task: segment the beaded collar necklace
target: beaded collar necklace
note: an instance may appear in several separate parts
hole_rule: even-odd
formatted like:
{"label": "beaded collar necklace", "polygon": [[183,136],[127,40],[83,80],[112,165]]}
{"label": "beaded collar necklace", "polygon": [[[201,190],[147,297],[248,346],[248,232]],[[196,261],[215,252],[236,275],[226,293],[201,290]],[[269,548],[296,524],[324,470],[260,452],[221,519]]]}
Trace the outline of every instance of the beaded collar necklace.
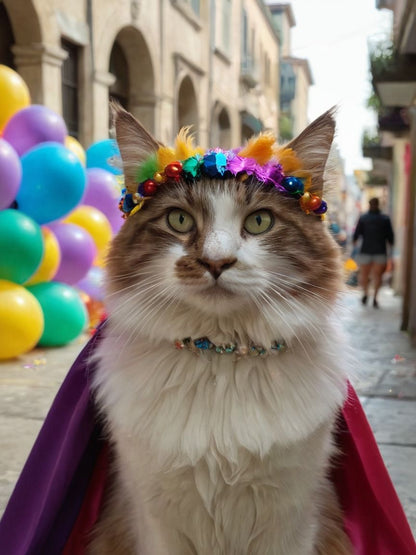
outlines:
{"label": "beaded collar necklace", "polygon": [[262,186],[298,200],[301,208],[307,214],[312,213],[322,217],[327,212],[327,203],[317,195],[309,191],[312,181],[310,173],[302,169],[302,163],[291,148],[277,147],[275,137],[269,133],[263,133],[250,140],[245,147],[232,150],[210,149],[205,152],[199,147],[195,147],[189,134],[189,128],[184,128],[179,133],[175,141],[175,148],[162,146],[152,155],[140,163],[137,169],[136,178],[137,188],[132,193],[124,190],[119,205],[125,219],[141,209],[145,203],[152,198],[161,184],[177,183],[181,180],[191,184],[204,177],[220,179],[236,178],[243,181],[249,178],[254,179]]}
{"label": "beaded collar necklace", "polygon": [[209,353],[216,353],[220,355],[235,355],[239,358],[244,357],[263,357],[271,354],[275,355],[283,352],[287,350],[286,342],[282,341],[273,341],[269,348],[264,347],[253,343],[247,344],[229,343],[215,344],[205,337],[194,339],[188,337],[181,340],[175,340],[174,343],[175,348],[179,350],[187,350],[192,352],[197,355]]}

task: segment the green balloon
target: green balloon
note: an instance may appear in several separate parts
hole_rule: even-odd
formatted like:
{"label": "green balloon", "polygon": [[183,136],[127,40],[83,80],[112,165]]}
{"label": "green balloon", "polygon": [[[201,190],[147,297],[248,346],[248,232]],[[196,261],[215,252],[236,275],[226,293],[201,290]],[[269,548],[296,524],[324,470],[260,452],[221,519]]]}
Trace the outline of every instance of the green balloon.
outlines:
{"label": "green balloon", "polygon": [[48,347],[65,345],[80,335],[86,328],[88,321],[87,312],[84,304],[77,290],[70,286],[59,282],[45,282],[26,287],[34,295],[41,305],[44,315],[44,331],[39,341],[38,345]]}
{"label": "green balloon", "polygon": [[11,281],[20,284],[25,283],[35,272],[39,266],[42,260],[44,252],[44,245],[41,228],[34,220],[18,210],[7,209],[0,211],[0,279]]}

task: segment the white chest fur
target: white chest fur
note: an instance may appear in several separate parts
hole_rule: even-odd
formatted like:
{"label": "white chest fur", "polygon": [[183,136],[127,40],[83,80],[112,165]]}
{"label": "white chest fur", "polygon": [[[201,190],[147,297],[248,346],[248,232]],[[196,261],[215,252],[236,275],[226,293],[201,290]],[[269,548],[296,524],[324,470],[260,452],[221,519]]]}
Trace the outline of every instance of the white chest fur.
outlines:
{"label": "white chest fur", "polygon": [[[112,337],[110,328],[99,352],[99,368],[95,379],[98,401],[106,416],[117,453],[122,480],[131,497],[136,517],[149,531],[145,534],[141,530],[141,541],[150,542],[148,548],[141,546],[144,553],[187,553],[181,538],[186,536],[199,553],[245,553],[248,545],[252,546],[250,553],[303,554],[313,540],[314,528],[311,495],[323,474],[331,448],[330,432],[333,418],[344,397],[345,377],[336,363],[336,347],[333,343],[320,346],[321,356],[311,358],[305,353],[288,352],[263,358],[246,358],[235,361],[233,356],[201,355],[175,350],[170,344],[157,348],[145,341],[132,343],[120,352],[118,339]],[[308,522],[303,535],[298,532],[302,519]],[[260,532],[269,525],[272,538]],[[277,550],[268,551],[267,542],[273,542]]]}

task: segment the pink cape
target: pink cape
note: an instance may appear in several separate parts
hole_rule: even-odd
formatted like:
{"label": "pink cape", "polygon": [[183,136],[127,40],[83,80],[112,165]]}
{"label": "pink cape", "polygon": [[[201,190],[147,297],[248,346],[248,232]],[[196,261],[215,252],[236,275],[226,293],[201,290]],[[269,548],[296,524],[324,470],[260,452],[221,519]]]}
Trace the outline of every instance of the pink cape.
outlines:
{"label": "pink cape", "polygon": [[[61,387],[29,456],[0,523],[0,552],[9,555],[85,555],[90,531],[99,517],[109,468],[110,448],[105,439],[102,425],[91,394],[90,380],[95,368],[89,361],[102,336],[104,323],[78,357]],[[416,544],[402,508],[381,457],[373,435],[354,389],[349,384],[348,397],[339,418],[336,434],[336,443],[341,454],[335,462],[332,475],[344,513],[345,529],[352,541],[355,555],[416,555]]]}

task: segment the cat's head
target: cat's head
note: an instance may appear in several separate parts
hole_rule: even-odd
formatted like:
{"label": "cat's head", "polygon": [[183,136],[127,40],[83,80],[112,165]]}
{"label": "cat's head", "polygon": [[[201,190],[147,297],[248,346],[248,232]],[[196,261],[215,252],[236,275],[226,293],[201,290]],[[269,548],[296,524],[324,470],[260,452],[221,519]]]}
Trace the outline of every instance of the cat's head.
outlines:
{"label": "cat's head", "polygon": [[[108,259],[108,303],[110,315],[123,328],[165,337],[229,334],[258,334],[263,341],[265,334],[288,338],[301,332],[303,326],[313,329],[328,306],[332,304],[340,287],[339,249],[329,235],[320,216],[302,208],[299,194],[286,194],[281,182],[289,166],[290,175],[296,174],[314,198],[321,198],[326,164],[335,128],[332,110],[327,112],[284,148],[278,149],[268,135],[262,136],[267,146],[259,150],[259,141],[251,141],[245,151],[237,150],[226,154],[226,165],[233,155],[251,158],[257,169],[237,172],[212,170],[200,166],[192,176],[183,172],[174,178],[167,178],[159,159],[166,154],[166,162],[178,154],[157,142],[130,114],[119,108],[115,110],[115,127],[123,164],[130,205],[126,208],[131,214],[114,240]],[[183,133],[177,146],[189,154],[202,165],[204,158],[196,154],[191,141]],[[157,186],[150,186],[149,196],[142,191],[146,171],[155,172]],[[261,169],[274,166],[275,182],[260,181]],[[262,160],[266,149],[271,160]],[[279,166],[279,153],[286,163]],[[215,163],[217,151],[210,160]],[[141,196],[150,198],[143,202]]]}

